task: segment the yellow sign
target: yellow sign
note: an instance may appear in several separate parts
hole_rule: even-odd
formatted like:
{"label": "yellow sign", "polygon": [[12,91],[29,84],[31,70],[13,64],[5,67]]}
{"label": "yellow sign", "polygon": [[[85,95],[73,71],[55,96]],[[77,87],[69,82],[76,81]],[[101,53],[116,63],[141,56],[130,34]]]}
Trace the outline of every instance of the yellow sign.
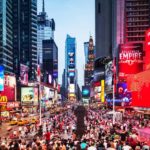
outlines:
{"label": "yellow sign", "polygon": [[105,81],[103,80],[101,80],[101,102],[105,102]]}
{"label": "yellow sign", "polygon": [[8,99],[7,100],[7,96],[0,96],[0,103],[7,103]]}

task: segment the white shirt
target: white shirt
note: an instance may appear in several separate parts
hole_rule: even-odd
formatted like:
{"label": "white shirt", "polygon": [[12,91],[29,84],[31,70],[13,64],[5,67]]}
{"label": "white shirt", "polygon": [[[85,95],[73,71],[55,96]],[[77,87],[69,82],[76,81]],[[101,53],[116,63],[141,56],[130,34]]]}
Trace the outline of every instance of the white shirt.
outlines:
{"label": "white shirt", "polygon": [[125,147],[124,145],[122,149],[124,150],[128,150],[132,149],[129,145],[125,145]]}
{"label": "white shirt", "polygon": [[87,149],[90,150],[97,150],[96,147],[92,146],[91,146]]}

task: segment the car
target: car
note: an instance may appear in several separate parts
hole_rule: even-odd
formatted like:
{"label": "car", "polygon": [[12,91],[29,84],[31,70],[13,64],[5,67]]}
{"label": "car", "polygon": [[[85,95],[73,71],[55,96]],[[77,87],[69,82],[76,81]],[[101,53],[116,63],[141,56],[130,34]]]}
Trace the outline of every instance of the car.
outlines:
{"label": "car", "polygon": [[18,120],[18,123],[16,123],[20,126],[25,124],[23,120]]}
{"label": "car", "polygon": [[8,123],[11,125],[17,125],[18,121],[16,120],[12,120]]}
{"label": "car", "polygon": [[30,121],[31,124],[34,124],[38,122],[38,120],[34,118],[33,117]]}

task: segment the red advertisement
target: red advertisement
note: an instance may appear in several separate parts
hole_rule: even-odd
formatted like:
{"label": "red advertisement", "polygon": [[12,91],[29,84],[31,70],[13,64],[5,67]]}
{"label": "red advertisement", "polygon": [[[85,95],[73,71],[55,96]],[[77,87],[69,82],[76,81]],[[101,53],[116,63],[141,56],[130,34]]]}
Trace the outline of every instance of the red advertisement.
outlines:
{"label": "red advertisement", "polygon": [[150,92],[150,70],[149,70],[142,72],[132,76],[128,77],[127,83],[128,81],[128,87],[129,89],[132,93],[132,105],[138,107],[145,107],[150,108],[150,104],[149,95],[148,93]]}
{"label": "red advertisement", "polygon": [[143,69],[143,43],[126,43],[128,44],[123,44],[120,46],[119,61],[119,79],[126,79],[128,75],[135,74],[141,72]]}
{"label": "red advertisement", "polygon": [[15,97],[16,91],[15,92],[16,88],[16,80],[15,76],[5,75],[5,77],[4,82],[5,80],[4,85],[4,91],[1,91],[0,94],[0,99],[1,99],[5,98],[7,102],[11,102],[15,101]]}
{"label": "red advertisement", "polygon": [[145,70],[150,69],[150,30],[149,28],[146,32],[145,40],[146,38],[145,45],[145,61],[144,59],[145,65]]}

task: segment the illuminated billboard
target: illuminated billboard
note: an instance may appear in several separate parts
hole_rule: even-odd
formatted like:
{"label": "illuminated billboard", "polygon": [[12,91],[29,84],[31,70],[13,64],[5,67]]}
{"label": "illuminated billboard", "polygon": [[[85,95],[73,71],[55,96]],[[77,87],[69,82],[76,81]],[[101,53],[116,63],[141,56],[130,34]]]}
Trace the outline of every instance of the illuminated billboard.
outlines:
{"label": "illuminated billboard", "polygon": [[75,76],[75,72],[69,72],[69,77],[74,77]]}
{"label": "illuminated billboard", "polygon": [[150,93],[150,70],[148,70],[143,72],[142,72],[132,76],[129,76],[127,79],[127,81],[129,89],[132,93],[132,106],[141,107],[143,107],[150,108],[149,91]]}
{"label": "illuminated billboard", "polygon": [[112,61],[108,62],[105,66],[105,89],[107,90],[111,90],[112,88],[113,72]]}
{"label": "illuminated billboard", "polygon": [[4,80],[4,89],[5,90],[1,91],[0,95],[1,99],[3,97],[7,98],[8,103],[9,102],[12,102],[16,100],[16,77],[14,76],[9,75],[5,75]]}
{"label": "illuminated billboard", "polygon": [[0,91],[3,91],[4,89],[4,67],[2,66],[0,66]]}
{"label": "illuminated billboard", "polygon": [[149,28],[146,32],[145,40],[146,38],[145,43],[145,57],[144,61],[145,65],[145,70],[150,69],[150,30]]}
{"label": "illuminated billboard", "polygon": [[90,86],[82,86],[82,97],[87,98],[85,97],[90,97]]}
{"label": "illuminated billboard", "polygon": [[75,84],[70,84],[69,87],[69,92],[71,93],[75,93]]}
{"label": "illuminated billboard", "polygon": [[22,85],[28,85],[28,70],[29,70],[28,66],[21,64],[20,65],[20,81]]}
{"label": "illuminated billboard", "polygon": [[22,87],[21,90],[21,102],[23,103],[27,103],[38,104],[38,88],[32,87]]}
{"label": "illuminated billboard", "polygon": [[42,100],[49,100],[49,99],[54,97],[54,90],[50,88],[45,86],[41,86],[41,96]]}
{"label": "illuminated billboard", "polygon": [[143,69],[143,44],[141,43],[128,43],[126,44],[122,44],[120,45],[119,60],[119,78],[122,79],[126,79],[128,75],[138,73],[142,71]]}

